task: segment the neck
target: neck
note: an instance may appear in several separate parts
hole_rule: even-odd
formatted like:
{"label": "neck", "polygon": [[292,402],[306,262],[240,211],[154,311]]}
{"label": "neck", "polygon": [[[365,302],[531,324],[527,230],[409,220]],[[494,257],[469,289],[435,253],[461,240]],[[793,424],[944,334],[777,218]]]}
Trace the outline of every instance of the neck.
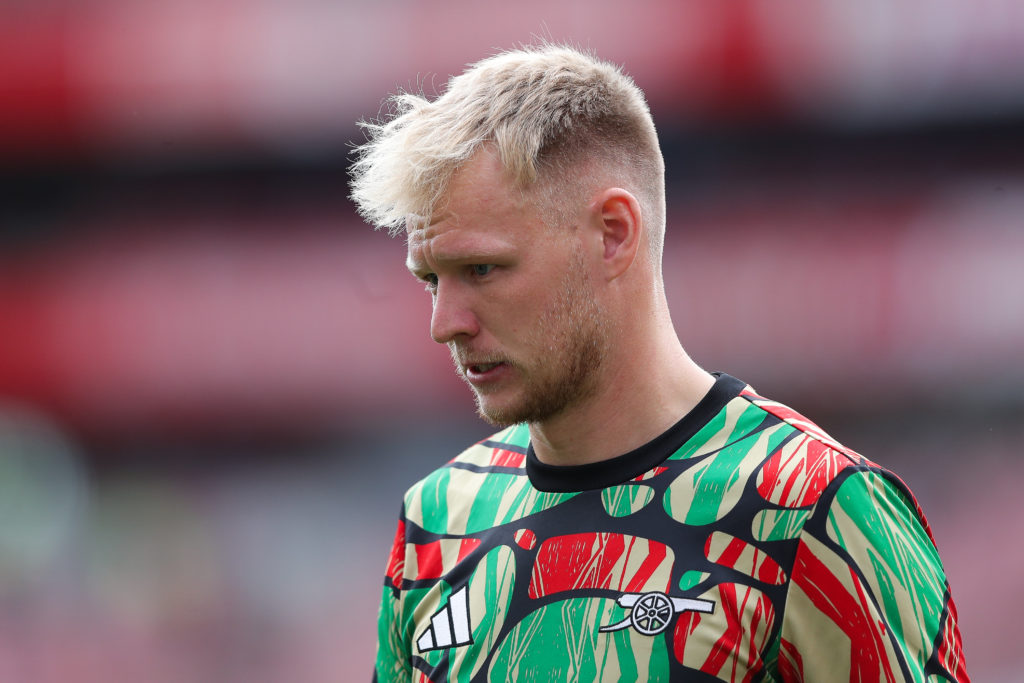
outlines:
{"label": "neck", "polygon": [[624,454],[655,438],[693,409],[714,383],[714,378],[690,359],[679,342],[667,314],[649,335],[630,333],[628,343],[620,343],[610,353],[594,393],[582,402],[543,422],[530,425],[531,439],[535,453],[541,462],[554,465],[580,465],[608,459]]}

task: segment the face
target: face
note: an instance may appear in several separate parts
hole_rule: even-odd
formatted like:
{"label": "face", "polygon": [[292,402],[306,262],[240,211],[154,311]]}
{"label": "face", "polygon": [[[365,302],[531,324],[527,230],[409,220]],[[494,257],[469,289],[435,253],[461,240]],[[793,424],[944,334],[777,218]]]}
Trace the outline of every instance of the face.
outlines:
{"label": "face", "polygon": [[484,149],[454,176],[443,210],[436,213],[430,224],[410,230],[407,266],[425,284],[433,299],[431,334],[435,341],[448,345],[458,373],[475,393],[479,415],[497,425],[543,422],[572,408],[593,394],[608,344],[603,314],[593,295],[585,254],[572,227],[549,227],[542,221],[540,211],[512,185],[496,157]]}

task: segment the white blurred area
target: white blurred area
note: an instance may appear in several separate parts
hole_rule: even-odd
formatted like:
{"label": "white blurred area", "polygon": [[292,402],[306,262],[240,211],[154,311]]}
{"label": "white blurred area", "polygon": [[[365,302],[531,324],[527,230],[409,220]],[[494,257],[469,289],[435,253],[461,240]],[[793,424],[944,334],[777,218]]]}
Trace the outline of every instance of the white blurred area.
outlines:
{"label": "white blurred area", "polygon": [[367,681],[373,661],[376,603],[403,489],[489,430],[472,417],[472,401],[427,333],[429,300],[403,269],[404,244],[362,225],[346,198],[346,170],[359,119],[377,117],[383,96],[402,88],[435,93],[469,61],[539,38],[576,43],[624,66],[649,96],[670,171],[665,276],[677,328],[690,353],[709,369],[724,370],[806,413],[847,444],[900,473],[916,492],[932,524],[958,603],[968,665],[974,680],[1014,680],[1021,589],[1024,458],[1024,5],[1008,0],[975,2],[641,2],[579,1],[549,3],[249,1],[144,3],[114,0],[15,2],[0,7],[0,681]]}

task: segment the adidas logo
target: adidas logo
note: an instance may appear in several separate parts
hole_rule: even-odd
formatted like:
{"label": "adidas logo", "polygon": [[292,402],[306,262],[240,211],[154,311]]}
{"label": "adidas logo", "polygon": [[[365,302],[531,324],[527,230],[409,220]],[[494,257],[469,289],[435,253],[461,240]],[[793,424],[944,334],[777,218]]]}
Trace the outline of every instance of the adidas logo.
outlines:
{"label": "adidas logo", "polygon": [[438,610],[430,619],[431,623],[418,637],[416,643],[420,653],[440,649],[465,645],[473,642],[470,630],[470,622],[467,591],[467,587],[463,586],[449,597],[447,605]]}

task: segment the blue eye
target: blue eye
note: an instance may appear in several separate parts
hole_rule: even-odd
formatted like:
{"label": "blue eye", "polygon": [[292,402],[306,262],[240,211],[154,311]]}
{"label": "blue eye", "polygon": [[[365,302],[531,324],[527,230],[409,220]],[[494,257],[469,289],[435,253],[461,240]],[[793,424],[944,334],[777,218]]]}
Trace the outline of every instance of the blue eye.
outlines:
{"label": "blue eye", "polygon": [[472,268],[474,275],[480,276],[484,276],[490,273],[495,267],[493,264],[474,264]]}

